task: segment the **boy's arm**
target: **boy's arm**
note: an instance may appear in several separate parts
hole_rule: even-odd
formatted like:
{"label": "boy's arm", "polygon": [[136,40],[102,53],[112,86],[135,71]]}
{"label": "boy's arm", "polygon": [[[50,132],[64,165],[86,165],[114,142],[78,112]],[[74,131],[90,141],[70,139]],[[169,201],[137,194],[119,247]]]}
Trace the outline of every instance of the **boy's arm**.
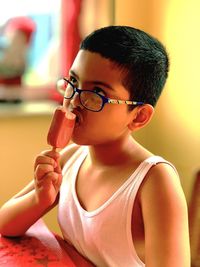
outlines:
{"label": "boy's arm", "polygon": [[31,181],[24,189],[15,196],[8,201],[1,207],[0,212],[0,233],[5,236],[19,236],[24,234],[29,227],[33,224],[49,210],[54,206],[46,208],[44,207],[37,201],[35,192],[34,181]]}
{"label": "boy's arm", "polygon": [[61,169],[66,162],[79,147],[73,144],[68,146],[59,153],[54,151],[46,151],[41,154],[36,158],[34,167],[35,173],[35,178],[23,189],[3,205],[0,209],[0,234],[7,236],[19,236],[24,234],[28,228],[57,204],[58,202],[60,185],[62,180]]}
{"label": "boy's arm", "polygon": [[45,151],[37,157],[35,161],[34,172],[34,180],[27,186],[3,205],[0,210],[0,233],[5,236],[18,236],[24,234],[29,227],[33,224],[49,210],[56,205],[59,189],[61,182],[61,171],[58,162],[59,157],[59,153],[52,151]]}
{"label": "boy's arm", "polygon": [[180,183],[178,176],[172,167],[166,164],[159,164],[150,170],[140,190],[140,198],[145,230],[145,264],[149,267],[168,267],[175,266],[190,267],[190,254],[189,237],[188,222],[187,205]]}

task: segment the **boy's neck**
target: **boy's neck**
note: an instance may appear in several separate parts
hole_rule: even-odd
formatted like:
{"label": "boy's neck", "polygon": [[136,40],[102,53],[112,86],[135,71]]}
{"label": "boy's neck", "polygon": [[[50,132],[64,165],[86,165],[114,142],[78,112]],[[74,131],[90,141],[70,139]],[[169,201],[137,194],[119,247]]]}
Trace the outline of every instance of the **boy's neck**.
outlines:
{"label": "boy's neck", "polygon": [[113,166],[122,164],[127,163],[131,161],[133,157],[133,155],[137,150],[138,152],[139,145],[131,136],[129,137],[121,140],[117,140],[111,143],[105,144],[103,145],[89,146],[89,157],[88,159],[92,165],[97,167],[102,166],[112,167]]}

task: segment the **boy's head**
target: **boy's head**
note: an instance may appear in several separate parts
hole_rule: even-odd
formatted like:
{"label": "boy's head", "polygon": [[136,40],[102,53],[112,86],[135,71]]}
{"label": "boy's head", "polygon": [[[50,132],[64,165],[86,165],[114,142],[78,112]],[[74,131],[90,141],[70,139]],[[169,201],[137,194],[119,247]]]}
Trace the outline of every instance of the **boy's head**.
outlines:
{"label": "boy's head", "polygon": [[102,28],[95,31],[86,37],[81,44],[80,49],[87,50],[91,52],[99,53],[101,56],[110,60],[122,71],[123,77],[122,83],[124,87],[128,89],[130,93],[130,99],[134,99],[134,101],[141,101],[155,106],[156,103],[161,93],[167,78],[168,74],[169,62],[166,50],[162,44],[156,39],[143,31],[127,26],[107,26],[109,27]]}

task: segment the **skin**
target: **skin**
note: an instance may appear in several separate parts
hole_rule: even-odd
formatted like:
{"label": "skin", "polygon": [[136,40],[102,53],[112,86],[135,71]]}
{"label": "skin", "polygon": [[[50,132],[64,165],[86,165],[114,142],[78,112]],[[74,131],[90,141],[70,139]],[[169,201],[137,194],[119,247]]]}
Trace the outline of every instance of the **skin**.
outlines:
{"label": "skin", "polygon": [[[106,104],[103,110],[97,113],[88,111],[81,106],[77,95],[71,100],[65,100],[63,105],[71,108],[78,118],[72,137],[72,141],[79,145],[89,145],[89,153],[80,168],[77,179],[76,189],[79,200],[83,208],[88,211],[94,210],[101,206],[127,179],[131,175],[141,162],[152,154],[134,140],[131,134],[147,125],[153,116],[154,110],[152,106],[146,104],[129,111],[126,105],[118,105]],[[177,173],[169,165],[161,163],[151,168],[144,180],[139,190],[133,207],[132,220],[134,225],[132,229],[134,246],[139,257],[149,267],[170,267],[175,266],[190,267],[190,259],[187,206]],[[63,149],[59,154],[55,151],[46,151],[36,157],[34,169],[34,180],[24,189],[5,204],[0,211],[0,232],[5,235],[13,236],[22,235],[33,223],[56,205],[59,197],[59,190],[62,179],[61,170],[63,166],[78,147],[77,145]],[[129,93],[122,85],[120,71],[108,60],[95,53],[80,50],[70,70],[69,78],[78,88],[91,89],[95,86],[102,88],[106,97],[129,100]]]}

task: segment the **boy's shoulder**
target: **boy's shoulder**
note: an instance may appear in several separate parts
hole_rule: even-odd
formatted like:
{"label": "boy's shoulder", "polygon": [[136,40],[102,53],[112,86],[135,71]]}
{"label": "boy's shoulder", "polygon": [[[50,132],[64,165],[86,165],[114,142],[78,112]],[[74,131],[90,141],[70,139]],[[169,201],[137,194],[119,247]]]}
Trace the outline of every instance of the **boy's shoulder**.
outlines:
{"label": "boy's shoulder", "polygon": [[174,166],[168,162],[160,162],[152,167],[148,172],[139,189],[140,201],[150,208],[149,205],[151,206],[151,210],[155,210],[156,205],[160,211],[161,206],[163,208],[163,212],[168,210],[169,204],[171,204],[175,210],[179,203],[183,203],[182,204],[186,201],[184,195],[179,176]]}
{"label": "boy's shoulder", "polygon": [[[149,163],[151,163],[151,167],[146,175],[146,176],[143,183],[144,185],[145,186],[159,190],[163,188],[162,186],[166,187],[165,188],[169,186],[170,188],[180,186],[180,179],[177,171],[173,164],[160,157],[156,157],[154,156],[149,158]],[[155,164],[151,162],[151,158],[153,158],[153,162],[155,158],[159,158],[157,159]]]}

